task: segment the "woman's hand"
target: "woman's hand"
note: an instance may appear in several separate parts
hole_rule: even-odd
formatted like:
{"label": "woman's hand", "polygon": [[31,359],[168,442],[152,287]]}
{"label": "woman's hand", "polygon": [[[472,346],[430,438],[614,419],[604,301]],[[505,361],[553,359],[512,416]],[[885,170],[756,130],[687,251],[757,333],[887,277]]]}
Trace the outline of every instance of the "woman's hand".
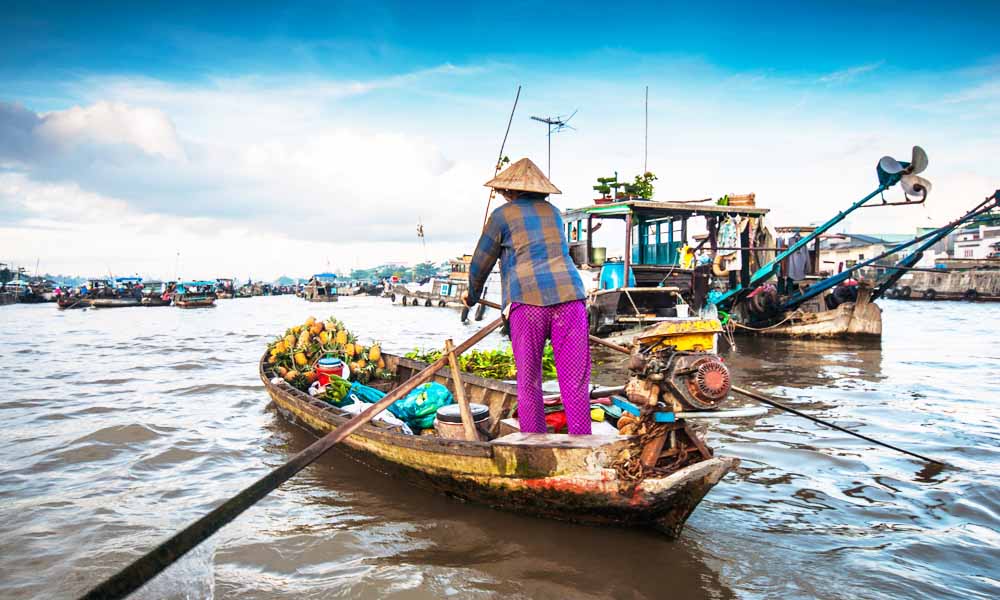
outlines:
{"label": "woman's hand", "polygon": [[461,302],[467,307],[471,308],[472,306],[469,302],[469,296],[467,291],[462,293],[461,298]]}

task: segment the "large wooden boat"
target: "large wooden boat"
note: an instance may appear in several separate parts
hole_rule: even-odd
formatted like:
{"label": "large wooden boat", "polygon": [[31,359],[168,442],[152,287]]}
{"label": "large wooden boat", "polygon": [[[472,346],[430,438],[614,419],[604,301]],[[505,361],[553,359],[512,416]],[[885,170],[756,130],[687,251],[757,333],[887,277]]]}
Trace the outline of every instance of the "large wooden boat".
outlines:
{"label": "large wooden boat", "polygon": [[382,296],[390,298],[393,303],[400,301],[403,306],[445,307],[464,309],[465,307],[461,300],[462,295],[468,290],[470,268],[472,255],[467,254],[450,260],[450,271],[447,277],[433,277],[418,287],[414,284],[394,284]]}
{"label": "large wooden boat", "polygon": [[830,309],[825,301],[826,296],[820,296],[818,301],[806,304],[776,318],[773,324],[761,324],[758,328],[737,322],[736,331],[740,333],[775,337],[808,338],[850,338],[880,337],[882,333],[882,312],[880,307],[871,300],[871,286],[861,282],[856,288],[856,301],[844,302]]}
{"label": "large wooden boat", "polygon": [[[580,436],[514,433],[498,436],[501,421],[516,403],[516,386],[462,372],[461,382],[470,401],[488,406],[490,441],[468,441],[409,435],[390,427],[365,425],[338,446],[354,458],[382,472],[453,497],[521,513],[583,523],[651,528],[675,538],[706,493],[739,462],[734,458],[709,455],[662,476],[654,474],[635,482],[626,481],[615,467],[621,450],[638,443],[637,436],[607,435]],[[275,376],[267,362],[267,353],[259,363],[259,375],[280,415],[321,437],[343,425],[351,415],[294,388]],[[427,364],[383,353],[388,369],[396,373],[396,381],[405,381]],[[454,389],[449,369],[437,371],[434,380]]]}
{"label": "large wooden boat", "polygon": [[[624,199],[612,202],[609,197],[598,199],[591,205],[565,211],[563,217],[570,254],[584,279],[588,295],[587,303],[591,334],[603,337],[627,337],[651,325],[681,317],[692,307],[703,304],[713,266],[704,264],[696,273],[694,254],[696,250],[715,256],[733,256],[742,249],[744,270],[749,270],[752,261],[759,258],[745,250],[755,233],[745,226],[737,248],[719,248],[715,234],[725,221],[736,218],[759,225],[754,231],[763,231],[763,220],[770,210],[756,206],[751,193],[742,204],[717,205],[714,200],[654,201],[643,199]],[[596,246],[595,233],[606,223],[623,223],[624,255],[608,261],[606,246]],[[736,280],[737,272],[718,270],[714,279],[720,286]],[[712,232],[709,236],[693,234],[696,227]]]}
{"label": "large wooden boat", "polygon": [[[982,259],[943,259],[936,264],[934,269],[923,271],[914,271],[903,276],[898,283],[887,291],[886,296],[891,299],[936,301],[941,300],[959,300],[973,302],[1000,302],[1000,250],[998,248],[997,257]],[[993,245],[1000,248],[1000,241]]]}

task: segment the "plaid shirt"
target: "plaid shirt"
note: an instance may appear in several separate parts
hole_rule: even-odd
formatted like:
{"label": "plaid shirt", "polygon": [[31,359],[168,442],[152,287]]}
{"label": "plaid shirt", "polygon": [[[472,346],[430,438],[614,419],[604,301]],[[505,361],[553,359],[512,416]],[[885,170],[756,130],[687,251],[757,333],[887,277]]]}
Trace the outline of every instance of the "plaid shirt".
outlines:
{"label": "plaid shirt", "polygon": [[469,276],[469,299],[471,305],[480,298],[487,278],[499,257],[501,268],[503,306],[518,303],[539,306],[548,306],[586,298],[583,282],[570,256],[562,220],[558,209],[546,200],[519,199],[503,204],[493,212],[479,241],[471,262]]}

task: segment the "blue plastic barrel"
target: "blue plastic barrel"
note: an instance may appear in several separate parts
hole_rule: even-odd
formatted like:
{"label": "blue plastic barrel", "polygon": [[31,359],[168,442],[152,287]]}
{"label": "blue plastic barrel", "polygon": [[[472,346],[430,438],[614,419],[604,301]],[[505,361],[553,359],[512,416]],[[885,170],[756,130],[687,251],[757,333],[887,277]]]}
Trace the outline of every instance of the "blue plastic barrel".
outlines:
{"label": "blue plastic barrel", "polygon": [[[608,262],[603,265],[600,273],[599,284],[600,289],[618,289],[623,287],[624,273],[624,262]],[[627,287],[635,287],[636,284],[633,270],[630,267]]]}

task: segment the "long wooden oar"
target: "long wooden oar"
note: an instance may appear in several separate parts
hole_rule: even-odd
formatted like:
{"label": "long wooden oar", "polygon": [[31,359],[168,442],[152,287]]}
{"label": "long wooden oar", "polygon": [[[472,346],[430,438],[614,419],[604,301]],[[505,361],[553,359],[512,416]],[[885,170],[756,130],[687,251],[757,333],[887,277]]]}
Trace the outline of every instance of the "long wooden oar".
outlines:
{"label": "long wooden oar", "polygon": [[[918,454],[852,431],[825,420],[811,416],[759,393],[733,386],[731,390],[769,405],[831,428],[881,446],[915,457],[932,464],[947,466],[946,463],[933,459]],[[626,353],[631,353],[628,349],[606,341],[591,335],[590,340],[603,346]]]}
{"label": "long wooden oar", "polygon": [[[448,364],[448,355],[446,354],[415,375],[371,406],[294,456],[288,461],[225,502],[85,594],[84,599],[121,599],[131,594],[268,494],[300,471],[417,386],[431,379],[437,371]],[[473,346],[502,324],[502,319],[497,318],[454,349],[454,354],[460,354]]]}
{"label": "long wooden oar", "polygon": [[878,440],[862,434],[854,432],[830,422],[811,416],[800,411],[761,394],[734,386],[731,387],[732,391],[806,419],[867,441],[911,456],[936,465],[943,466],[947,466],[946,463],[941,462]]}

